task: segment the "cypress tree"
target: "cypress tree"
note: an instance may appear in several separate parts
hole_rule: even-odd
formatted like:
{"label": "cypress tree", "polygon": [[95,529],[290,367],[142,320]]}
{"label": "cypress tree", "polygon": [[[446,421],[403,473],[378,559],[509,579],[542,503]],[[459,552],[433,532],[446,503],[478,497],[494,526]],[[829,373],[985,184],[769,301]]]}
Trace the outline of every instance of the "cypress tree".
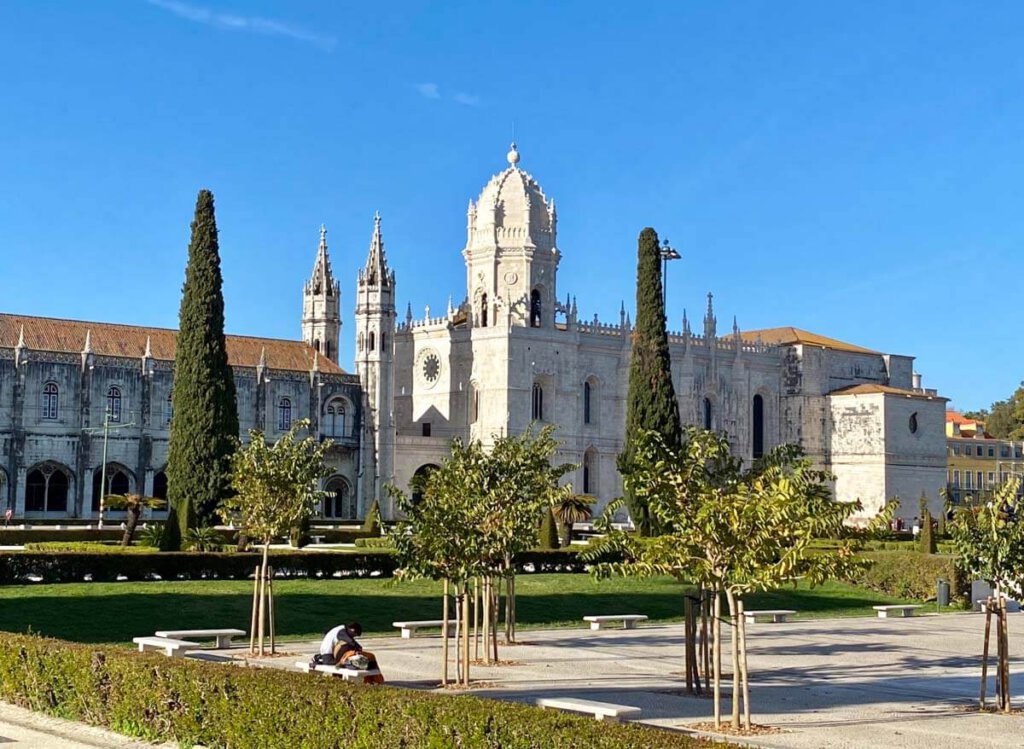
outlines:
{"label": "cypress tree", "polygon": [[[653,430],[660,433],[670,448],[681,444],[681,428],[678,407],[670,372],[670,360],[662,286],[660,246],[657,233],[651,228],[645,228],[639,236],[638,251],[635,328],[632,337],[632,349],[627,404],[625,445],[618,461],[619,470],[624,475],[630,473],[637,439],[643,431]],[[628,492],[624,498],[640,535],[651,535],[658,532],[646,506]]]}
{"label": "cypress tree", "polygon": [[232,371],[228,364],[224,332],[224,303],[213,193],[205,189],[199,191],[193,220],[180,312],[173,381],[173,406],[168,463],[169,525],[176,520],[182,536],[188,528],[213,521],[219,502],[231,493],[231,461],[239,431],[235,385]]}
{"label": "cypress tree", "polygon": [[560,542],[557,525],[551,508],[547,508],[544,512],[539,535],[539,548],[547,550],[554,550],[560,548]]}

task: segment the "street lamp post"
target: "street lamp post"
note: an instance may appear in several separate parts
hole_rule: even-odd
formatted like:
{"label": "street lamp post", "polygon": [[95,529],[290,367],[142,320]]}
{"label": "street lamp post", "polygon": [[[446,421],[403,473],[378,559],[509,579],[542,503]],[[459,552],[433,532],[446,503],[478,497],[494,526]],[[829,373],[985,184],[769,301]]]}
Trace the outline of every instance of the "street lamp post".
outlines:
{"label": "street lamp post", "polygon": [[667,266],[669,261],[680,259],[682,255],[669,245],[669,240],[665,237],[659,252],[663,262],[663,274],[662,278],[663,294],[663,309],[667,303]]}
{"label": "street lamp post", "polygon": [[[90,429],[84,430],[88,433],[93,434],[103,432],[103,441],[99,506],[97,521],[97,529],[102,529],[103,525],[104,503],[105,494],[107,490],[106,480],[108,445],[109,432],[111,427],[111,411],[109,405],[105,411],[102,430],[98,429]],[[133,422],[124,424],[116,423],[114,429],[126,428],[135,426]]]}

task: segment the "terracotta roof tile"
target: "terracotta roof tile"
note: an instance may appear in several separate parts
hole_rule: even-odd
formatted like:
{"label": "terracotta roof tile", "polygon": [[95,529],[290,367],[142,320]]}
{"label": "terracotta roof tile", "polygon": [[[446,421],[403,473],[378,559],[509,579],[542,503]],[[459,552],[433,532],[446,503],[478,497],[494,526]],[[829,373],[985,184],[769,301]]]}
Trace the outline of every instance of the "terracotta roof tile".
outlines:
{"label": "terracotta roof tile", "polygon": [[[35,350],[68,353],[81,353],[88,332],[92,352],[97,355],[133,358],[141,358],[145,351],[148,337],[153,359],[169,361],[174,359],[177,331],[172,329],[5,314],[0,314],[0,348],[12,348],[16,346],[23,327],[25,344],[30,351]],[[240,367],[257,367],[264,348],[269,369],[309,372],[312,368],[315,352],[312,347],[301,341],[226,335],[229,365]],[[326,374],[344,374],[343,370],[334,362],[321,355],[319,359],[320,371]]]}
{"label": "terracotta roof tile", "polygon": [[776,345],[793,345],[797,344],[812,345],[836,350],[856,353],[879,354],[879,352],[793,327],[787,326],[766,329],[743,331],[740,334],[743,341],[749,343],[754,343],[760,340],[764,343]]}

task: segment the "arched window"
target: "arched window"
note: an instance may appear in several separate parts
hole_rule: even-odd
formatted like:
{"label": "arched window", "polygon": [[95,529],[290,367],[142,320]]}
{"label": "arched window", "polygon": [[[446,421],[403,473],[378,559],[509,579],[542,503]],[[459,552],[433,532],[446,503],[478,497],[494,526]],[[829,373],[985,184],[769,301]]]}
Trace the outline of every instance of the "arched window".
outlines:
{"label": "arched window", "polygon": [[316,352],[320,352],[320,343],[319,339],[318,339],[314,341],[314,348]]}
{"label": "arched window", "polygon": [[481,297],[480,320],[481,327],[488,327],[488,296],[485,292]]}
{"label": "arched window", "polygon": [[324,343],[325,354],[328,359],[332,358],[332,352],[330,340]]}
{"label": "arched window", "polygon": [[41,418],[44,419],[54,420],[58,418],[58,410],[59,390],[57,384],[52,382],[47,382],[42,391],[41,408]]}
{"label": "arched window", "polygon": [[386,350],[386,332],[382,331],[380,335],[380,350],[385,353]]}
{"label": "arched window", "polygon": [[530,299],[530,327],[541,327],[541,314],[542,310],[541,305],[541,295],[539,289],[535,289],[531,292]]}
{"label": "arched window", "polygon": [[415,471],[412,480],[410,481],[411,499],[414,504],[418,504],[423,498],[424,483],[429,475],[434,471],[438,469],[439,465],[427,463],[421,466]]}
{"label": "arched window", "polygon": [[591,383],[589,381],[584,382],[583,401],[583,418],[584,424],[592,424],[592,419],[591,407],[592,405],[592,388]]}
{"label": "arched window", "polygon": [[70,481],[69,476],[62,467],[51,463],[47,463],[29,471],[26,477],[25,500],[25,511],[31,513],[51,513],[55,512],[66,513],[67,509]]}
{"label": "arched window", "polygon": [[375,332],[371,331],[368,337],[368,347],[369,351],[375,351]]}
{"label": "arched window", "polygon": [[340,399],[336,398],[328,402],[325,412],[323,426],[323,434],[328,437],[337,438],[348,436],[347,417],[346,402]]}
{"label": "arched window", "polygon": [[354,520],[356,516],[355,505],[353,501],[353,496],[348,483],[343,477],[335,476],[330,479],[325,486],[324,509],[324,517]]}
{"label": "arched window", "polygon": [[289,398],[285,397],[280,399],[278,406],[278,429],[281,431],[286,431],[290,429],[292,424],[292,404]]}
{"label": "arched window", "polygon": [[121,417],[122,397],[120,387],[112,386],[108,389],[107,396],[107,414],[109,422],[121,422]]}
{"label": "arched window", "polygon": [[364,334],[359,332],[357,346],[359,351],[363,351],[364,347]]}
{"label": "arched window", "polygon": [[132,484],[129,471],[123,466],[115,463],[108,463],[106,467],[106,491],[102,491],[103,471],[102,466],[98,466],[93,470],[92,487],[92,508],[95,513],[99,511],[101,496],[113,494],[121,495],[130,493]]}
{"label": "arched window", "polygon": [[752,412],[752,455],[754,459],[762,458],[764,451],[764,404],[762,395],[758,394],[753,397]]}
{"label": "arched window", "polygon": [[583,473],[582,489],[584,494],[596,494],[597,490],[598,458],[596,453],[593,449],[589,449],[584,453],[582,469]]}
{"label": "arched window", "polygon": [[705,430],[711,430],[713,422],[713,413],[711,400],[709,398],[705,398],[703,402],[703,425]]}
{"label": "arched window", "polygon": [[543,388],[540,383],[535,382],[532,391],[532,419],[536,421],[543,421],[544,417]]}
{"label": "arched window", "polygon": [[161,499],[166,500],[168,496],[168,481],[166,473],[164,471],[160,471],[154,474],[153,481],[152,496]]}

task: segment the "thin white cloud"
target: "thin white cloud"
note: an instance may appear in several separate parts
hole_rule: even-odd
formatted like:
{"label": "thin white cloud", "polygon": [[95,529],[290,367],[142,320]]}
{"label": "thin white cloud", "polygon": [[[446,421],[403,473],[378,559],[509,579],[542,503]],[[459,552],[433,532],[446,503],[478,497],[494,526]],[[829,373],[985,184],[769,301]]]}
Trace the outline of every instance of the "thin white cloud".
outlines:
{"label": "thin white cloud", "polygon": [[146,0],[149,4],[187,20],[227,30],[242,31],[267,35],[279,36],[314,45],[327,51],[332,50],[338,41],[333,37],[319,34],[288,23],[256,16],[247,16],[220,12],[204,7],[197,6],[175,0]]}
{"label": "thin white cloud", "polygon": [[415,87],[418,93],[424,98],[437,100],[441,98],[438,84],[430,82],[417,84]]}
{"label": "thin white cloud", "polygon": [[458,92],[452,97],[455,102],[467,106],[478,106],[480,103],[480,97],[462,92]]}

